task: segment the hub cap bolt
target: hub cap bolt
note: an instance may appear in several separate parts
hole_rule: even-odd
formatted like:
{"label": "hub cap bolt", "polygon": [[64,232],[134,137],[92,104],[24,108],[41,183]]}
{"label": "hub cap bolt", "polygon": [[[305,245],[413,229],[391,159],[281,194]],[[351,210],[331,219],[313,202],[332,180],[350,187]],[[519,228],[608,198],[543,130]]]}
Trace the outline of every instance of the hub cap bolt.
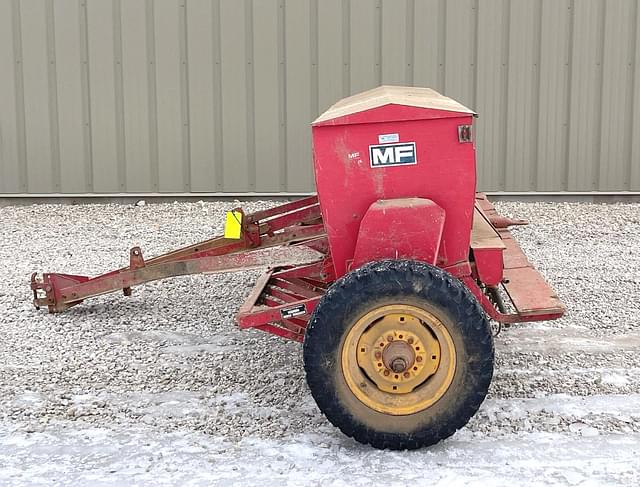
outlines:
{"label": "hub cap bolt", "polygon": [[391,366],[392,370],[397,373],[403,372],[406,368],[406,363],[404,359],[400,358],[397,358],[392,361]]}

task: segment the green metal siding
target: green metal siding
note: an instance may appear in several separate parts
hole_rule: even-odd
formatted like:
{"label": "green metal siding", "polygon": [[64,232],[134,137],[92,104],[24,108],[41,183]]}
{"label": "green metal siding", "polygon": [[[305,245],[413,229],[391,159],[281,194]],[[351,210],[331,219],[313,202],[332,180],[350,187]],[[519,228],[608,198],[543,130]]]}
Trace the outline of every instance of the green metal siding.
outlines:
{"label": "green metal siding", "polygon": [[310,121],[340,98],[384,83],[433,87],[477,111],[478,187],[488,191],[640,191],[640,75],[639,0],[46,0],[0,0],[0,194],[61,194],[312,192]]}

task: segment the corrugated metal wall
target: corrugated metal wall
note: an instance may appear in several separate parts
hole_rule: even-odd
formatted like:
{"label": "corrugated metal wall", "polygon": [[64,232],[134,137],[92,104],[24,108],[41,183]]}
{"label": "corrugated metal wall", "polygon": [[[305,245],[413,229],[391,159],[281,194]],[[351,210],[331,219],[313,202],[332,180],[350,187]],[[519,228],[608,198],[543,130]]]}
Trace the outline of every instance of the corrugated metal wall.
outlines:
{"label": "corrugated metal wall", "polygon": [[59,0],[0,0],[0,193],[247,192],[307,192],[313,188],[309,121],[339,98],[383,83],[431,86],[475,109],[480,115],[478,127],[479,184],[483,190],[538,191],[640,190],[640,13],[636,0]]}

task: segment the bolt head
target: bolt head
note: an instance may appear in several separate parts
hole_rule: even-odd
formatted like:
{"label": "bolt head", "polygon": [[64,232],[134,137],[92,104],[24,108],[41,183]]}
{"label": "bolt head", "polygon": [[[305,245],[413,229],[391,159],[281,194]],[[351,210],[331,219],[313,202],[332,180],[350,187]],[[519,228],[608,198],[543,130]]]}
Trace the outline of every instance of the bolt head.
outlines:
{"label": "bolt head", "polygon": [[410,373],[408,372],[404,372],[403,376],[406,378],[409,378],[410,377]]}
{"label": "bolt head", "polygon": [[411,345],[412,344],[414,343],[414,340],[411,336],[409,339],[408,337],[407,343]]}
{"label": "bolt head", "polygon": [[375,354],[375,358],[379,360],[382,356],[382,353],[380,351],[376,351]]}
{"label": "bolt head", "polygon": [[391,366],[392,370],[397,373],[401,373],[405,370],[407,365],[405,360],[401,358],[397,358],[392,361]]}
{"label": "bolt head", "polygon": [[392,342],[394,339],[395,338],[391,335],[388,335],[387,337],[387,341]]}
{"label": "bolt head", "polygon": [[383,373],[385,375],[383,376],[388,376],[390,375],[390,371],[387,369],[385,369]]}
{"label": "bolt head", "polygon": [[422,358],[423,357],[420,356],[416,357],[416,362],[422,362]]}

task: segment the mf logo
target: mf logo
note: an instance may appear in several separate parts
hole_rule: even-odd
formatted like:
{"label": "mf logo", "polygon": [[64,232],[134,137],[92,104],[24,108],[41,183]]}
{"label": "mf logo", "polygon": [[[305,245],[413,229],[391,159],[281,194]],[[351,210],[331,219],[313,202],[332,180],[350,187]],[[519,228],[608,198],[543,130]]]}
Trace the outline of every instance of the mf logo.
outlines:
{"label": "mf logo", "polygon": [[381,167],[385,167],[397,165],[409,165],[416,164],[416,147],[415,142],[409,142],[405,143],[391,144],[369,146],[370,164],[372,168]]}

